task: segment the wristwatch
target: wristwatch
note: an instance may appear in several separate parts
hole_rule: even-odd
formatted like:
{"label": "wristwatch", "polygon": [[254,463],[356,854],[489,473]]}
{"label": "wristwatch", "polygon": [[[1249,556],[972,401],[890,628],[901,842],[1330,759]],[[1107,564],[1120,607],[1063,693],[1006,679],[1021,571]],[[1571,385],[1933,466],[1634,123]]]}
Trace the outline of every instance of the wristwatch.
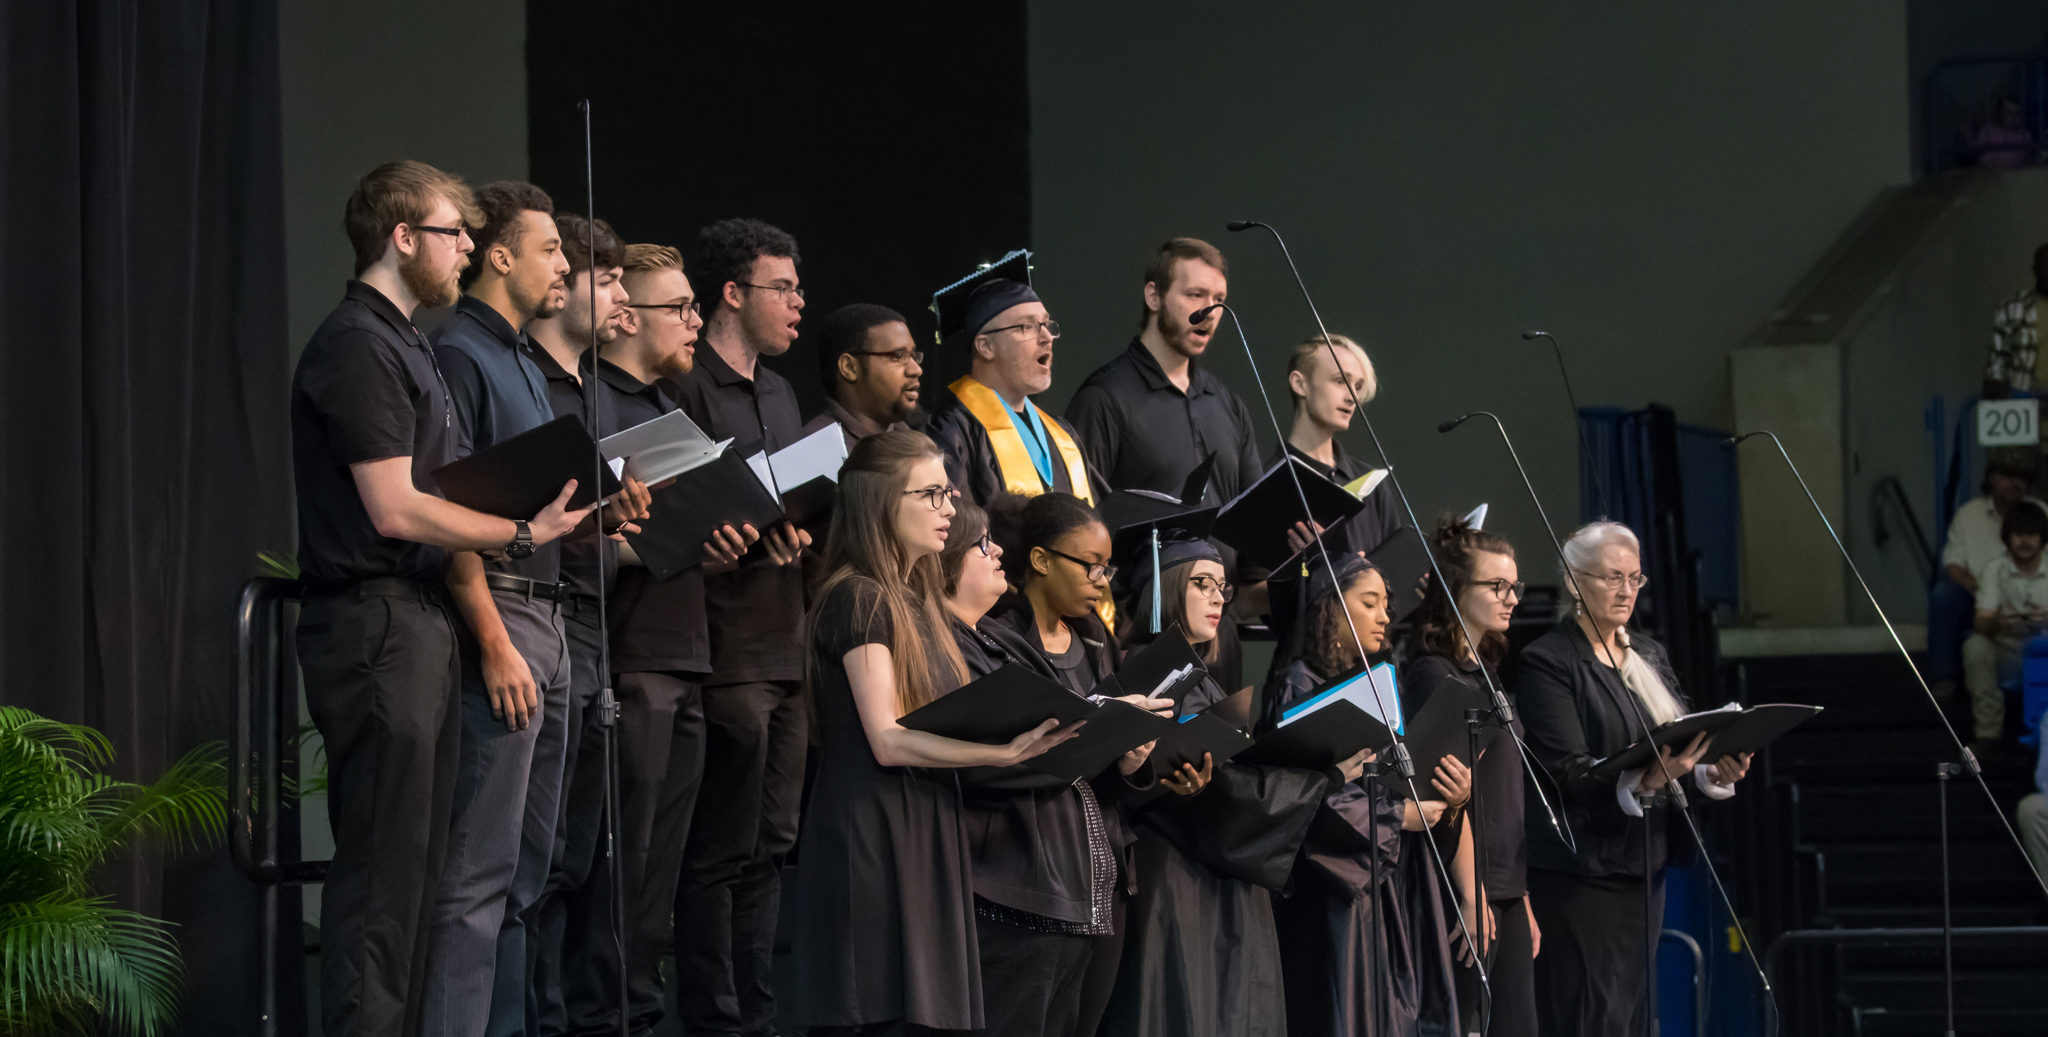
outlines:
{"label": "wristwatch", "polygon": [[512,559],[524,559],[532,556],[536,549],[528,521],[515,519],[516,534],[512,541],[508,543],[504,549],[506,556]]}

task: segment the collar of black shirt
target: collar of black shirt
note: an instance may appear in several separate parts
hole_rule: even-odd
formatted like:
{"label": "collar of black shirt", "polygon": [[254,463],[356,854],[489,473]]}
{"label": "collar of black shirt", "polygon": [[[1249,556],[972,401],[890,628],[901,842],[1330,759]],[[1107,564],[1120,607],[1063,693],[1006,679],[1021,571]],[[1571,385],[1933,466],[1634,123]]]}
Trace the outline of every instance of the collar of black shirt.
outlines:
{"label": "collar of black shirt", "polygon": [[622,393],[630,395],[648,392],[654,388],[651,384],[642,382],[636,377],[610,361],[600,358],[598,364],[598,375],[604,382]]}
{"label": "collar of black shirt", "polygon": [[[526,354],[539,368],[548,381],[570,381],[575,380],[568,371],[561,366],[547,349],[539,343],[528,338],[524,340]],[[581,356],[579,366],[586,375],[591,369],[590,351],[586,350]]]}
{"label": "collar of black shirt", "polygon": [[524,339],[523,334],[512,326],[494,307],[466,294],[457,300],[454,320],[466,317],[476,322],[507,348],[517,350]]}
{"label": "collar of black shirt", "polygon": [[1341,480],[1337,479],[1332,480],[1347,482],[1364,474],[1364,466],[1360,465],[1354,470],[1354,462],[1346,453],[1340,442],[1333,440],[1332,445],[1334,465],[1325,465],[1290,442],[1286,444],[1287,451],[1307,463],[1315,470],[1326,477],[1341,476]]}
{"label": "collar of black shirt", "polygon": [[[1134,337],[1129,347],[1136,368],[1149,389],[1155,391],[1164,390],[1182,394],[1181,390],[1171,382],[1157,360],[1145,346],[1141,337]],[[1194,359],[1189,360],[1189,387],[1185,395],[1191,397],[1216,392],[1216,387],[1213,381]]]}
{"label": "collar of black shirt", "polygon": [[[700,339],[695,355],[695,364],[711,376],[715,383],[722,387],[740,387],[759,393],[762,389],[758,379],[750,379],[741,375],[728,364],[715,348]],[[757,357],[757,372],[759,362]]]}
{"label": "collar of black shirt", "polygon": [[424,336],[407,316],[402,313],[393,301],[380,290],[358,279],[351,279],[345,285],[345,300],[355,301],[366,306],[392,326],[402,339],[423,349],[429,349]]}

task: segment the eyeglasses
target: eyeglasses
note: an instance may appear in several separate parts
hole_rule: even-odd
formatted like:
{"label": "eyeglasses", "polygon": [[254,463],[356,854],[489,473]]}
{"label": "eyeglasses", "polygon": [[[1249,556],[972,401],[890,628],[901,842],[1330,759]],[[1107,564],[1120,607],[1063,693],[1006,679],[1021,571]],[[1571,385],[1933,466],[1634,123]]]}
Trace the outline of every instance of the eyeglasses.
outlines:
{"label": "eyeglasses", "polygon": [[788,293],[792,295],[798,300],[802,300],[805,294],[804,289],[796,286],[782,285],[761,285],[739,282],[734,282],[742,287],[773,291],[780,293]]}
{"label": "eyeglasses", "polygon": [[1574,569],[1580,575],[1603,583],[1612,591],[1619,591],[1624,585],[1634,590],[1640,590],[1648,584],[1650,578],[1645,574],[1640,572],[1632,574],[1596,574]]}
{"label": "eyeglasses", "polygon": [[1505,602],[1511,598],[1519,599],[1524,596],[1526,585],[1523,581],[1509,581],[1503,578],[1497,578],[1492,580],[1480,581],[1475,581],[1474,586],[1484,587],[1488,588],[1496,599]]}
{"label": "eyeglasses", "polygon": [[414,230],[458,238],[467,233],[467,229],[463,227],[450,228],[424,225],[412,225]]}
{"label": "eyeglasses", "polygon": [[1049,338],[1056,339],[1061,336],[1061,326],[1057,321],[1048,319],[1044,321],[1029,322],[998,328],[983,330],[980,335],[993,335],[1008,331],[1023,330],[1028,337],[1037,337],[1041,331]]}
{"label": "eyeglasses", "polygon": [[689,314],[694,314],[701,319],[703,311],[701,303],[696,301],[661,304],[627,304],[628,308],[669,309],[679,321],[686,321],[688,317],[685,311]]}
{"label": "eyeglasses", "polygon": [[1043,549],[1050,554],[1073,563],[1082,568],[1087,578],[1092,582],[1105,583],[1115,576],[1118,570],[1117,566],[1105,563],[1093,563],[1048,547]]}
{"label": "eyeglasses", "polygon": [[948,485],[936,485],[920,489],[904,491],[903,496],[918,496],[923,498],[932,511],[939,511],[948,500],[958,496],[958,491]]}
{"label": "eyeglasses", "polygon": [[1225,580],[1205,575],[1190,578],[1188,582],[1189,586],[1205,597],[1219,597],[1224,604],[1229,604],[1234,598],[1237,586]]}
{"label": "eyeglasses", "polygon": [[868,351],[848,350],[847,354],[860,356],[877,357],[900,364],[913,364],[922,365],[925,358],[925,352],[917,350]]}
{"label": "eyeglasses", "polygon": [[969,545],[985,557],[991,556],[995,549],[991,534],[984,533]]}

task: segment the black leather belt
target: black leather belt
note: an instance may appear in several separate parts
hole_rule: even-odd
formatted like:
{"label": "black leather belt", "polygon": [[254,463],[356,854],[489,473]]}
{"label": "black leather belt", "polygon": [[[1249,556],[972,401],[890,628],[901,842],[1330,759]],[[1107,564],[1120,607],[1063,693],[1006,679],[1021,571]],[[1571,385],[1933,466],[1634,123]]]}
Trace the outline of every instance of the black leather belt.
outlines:
{"label": "black leather belt", "polygon": [[546,583],[507,573],[487,572],[485,576],[487,586],[491,589],[515,594],[531,599],[537,599],[559,604],[569,593],[567,585],[560,583]]}

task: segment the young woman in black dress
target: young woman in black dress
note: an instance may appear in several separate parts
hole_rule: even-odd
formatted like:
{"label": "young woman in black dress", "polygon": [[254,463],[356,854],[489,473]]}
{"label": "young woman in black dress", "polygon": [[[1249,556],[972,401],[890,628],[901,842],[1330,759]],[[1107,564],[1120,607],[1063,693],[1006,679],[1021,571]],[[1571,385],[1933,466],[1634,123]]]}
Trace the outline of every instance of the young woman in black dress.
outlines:
{"label": "young woman in black dress", "polygon": [[[1123,1037],[1280,1037],[1289,1031],[1280,973],[1281,948],[1270,893],[1285,887],[1298,847],[1326,794],[1360,777],[1368,753],[1362,752],[1325,772],[1204,760],[1210,783],[1197,796],[1158,799],[1137,815],[1137,891],[1130,908],[1124,955],[1102,1032]],[[1204,540],[1166,542],[1160,549],[1162,628],[1178,625],[1204,656],[1210,659],[1223,611],[1233,596],[1218,550]],[[1153,581],[1148,557],[1135,582],[1124,617],[1149,616]],[[1183,702],[1183,713],[1202,710],[1225,697],[1213,680],[1204,680]]]}
{"label": "young woman in black dress", "polygon": [[[1482,734],[1482,753],[1472,768],[1478,792],[1472,814],[1474,860],[1480,890],[1461,890],[1468,924],[1483,925],[1491,999],[1488,1034],[1498,1037],[1532,1037],[1536,1032],[1533,962],[1541,941],[1527,897],[1523,765],[1515,739],[1523,730],[1518,716],[1511,734],[1497,724]],[[1440,689],[1454,685],[1484,689],[1487,679],[1501,687],[1497,666],[1507,650],[1506,632],[1522,590],[1512,544],[1499,535],[1476,529],[1459,519],[1445,517],[1433,535],[1433,550],[1448,586],[1430,583],[1420,610],[1420,653],[1403,671],[1404,701],[1417,711]],[[1469,1033],[1480,1025],[1480,988],[1468,946],[1455,934],[1461,1009]],[[1476,648],[1466,636],[1466,624],[1478,641]],[[1474,906],[1485,902],[1483,916]]]}
{"label": "young woman in black dress", "polygon": [[789,963],[789,1015],[815,1037],[905,1035],[980,1029],[985,1025],[966,825],[960,804],[957,768],[1019,764],[1063,741],[1052,719],[1000,746],[965,742],[903,728],[899,718],[962,684],[967,671],[943,610],[939,558],[949,533],[955,492],[948,483],[940,450],[922,433],[895,430],[864,438],[842,468],[828,541],[827,572],[806,626],[812,652],[809,673],[821,752],[801,835],[802,857],[790,892],[796,927]]}
{"label": "young woman in black dress", "polygon": [[[1117,765],[1090,779],[1065,781],[1027,766],[969,768],[961,773],[970,841],[988,1037],[1066,1037],[1082,1030],[1087,981],[1100,955],[1109,970],[1101,984],[1105,995],[1121,950],[1117,923],[1122,917],[1118,879],[1127,842],[1118,804],[1146,792],[1153,782],[1146,766],[1150,744],[1125,753]],[[1003,550],[987,534],[986,516],[973,504],[961,500],[941,562],[951,629],[973,678],[1015,663],[1055,678],[1054,666],[1007,626],[976,627],[1008,589],[1002,564]],[[1173,702],[1134,695],[1122,699],[1144,709],[1171,710]],[[1090,1033],[1101,1012],[1098,1003],[1086,1025]]]}
{"label": "young woman in black dress", "polygon": [[[1331,792],[1294,868],[1291,887],[1273,902],[1281,932],[1290,1037],[1372,1037],[1451,1031],[1457,1006],[1439,881],[1423,839],[1454,822],[1469,793],[1469,771],[1448,757],[1424,772],[1441,799],[1417,803],[1391,793],[1375,779],[1354,780]],[[1367,657],[1384,649],[1390,621],[1387,588],[1379,571],[1361,555],[1336,556],[1334,575],[1317,563],[1310,579],[1309,605],[1302,621],[1302,657],[1288,664],[1266,688],[1264,727],[1275,727],[1284,712],[1359,663],[1361,647]],[[1381,695],[1396,693],[1383,682]]]}

